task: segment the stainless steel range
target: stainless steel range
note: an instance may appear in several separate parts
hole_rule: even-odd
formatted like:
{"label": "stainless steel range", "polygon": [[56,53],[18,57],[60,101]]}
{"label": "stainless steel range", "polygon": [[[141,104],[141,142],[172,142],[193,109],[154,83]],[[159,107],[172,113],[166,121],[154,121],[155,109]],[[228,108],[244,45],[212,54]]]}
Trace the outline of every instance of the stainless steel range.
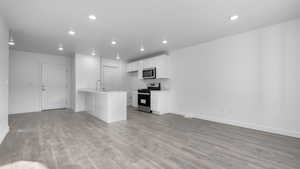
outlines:
{"label": "stainless steel range", "polygon": [[152,112],[151,109],[151,90],[159,90],[161,89],[160,84],[161,83],[151,83],[148,87],[147,89],[139,89],[138,92],[138,110],[141,111],[150,113]]}
{"label": "stainless steel range", "polygon": [[151,113],[151,91],[148,89],[139,89],[138,92],[138,110],[140,111],[147,112]]}

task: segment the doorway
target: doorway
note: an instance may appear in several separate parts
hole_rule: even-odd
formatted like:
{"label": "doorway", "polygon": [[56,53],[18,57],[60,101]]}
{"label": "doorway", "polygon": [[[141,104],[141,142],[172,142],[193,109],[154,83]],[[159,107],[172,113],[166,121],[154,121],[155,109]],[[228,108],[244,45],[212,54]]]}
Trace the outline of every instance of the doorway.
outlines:
{"label": "doorway", "polygon": [[53,64],[43,64],[42,67],[42,82],[41,86],[42,98],[42,110],[61,109],[66,108],[68,103],[67,95],[68,91],[67,76],[67,69],[65,65]]}
{"label": "doorway", "polygon": [[107,91],[120,90],[120,81],[121,83],[120,74],[120,69],[119,67],[109,66],[104,65],[103,70],[103,90]]}

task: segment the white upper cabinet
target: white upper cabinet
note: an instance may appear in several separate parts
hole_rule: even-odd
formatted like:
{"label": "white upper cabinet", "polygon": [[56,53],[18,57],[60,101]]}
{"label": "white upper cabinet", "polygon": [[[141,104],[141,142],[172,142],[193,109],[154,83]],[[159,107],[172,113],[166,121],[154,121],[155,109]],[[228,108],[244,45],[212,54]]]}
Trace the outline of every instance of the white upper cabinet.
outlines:
{"label": "white upper cabinet", "polygon": [[144,64],[143,60],[139,60],[141,61],[138,61],[138,79],[143,79],[143,64]]}
{"label": "white upper cabinet", "polygon": [[167,78],[171,77],[169,75],[169,63],[170,59],[168,58],[171,56],[166,55],[162,55],[154,58],[155,60],[156,74],[156,78]]}
{"label": "white upper cabinet", "polygon": [[155,63],[153,62],[153,58],[150,58],[142,60],[143,62],[143,67],[144,69],[151,68],[155,67]]}
{"label": "white upper cabinet", "polygon": [[139,61],[134,61],[136,62],[131,62],[127,64],[127,72],[133,72],[138,71],[139,67]]}
{"label": "white upper cabinet", "polygon": [[161,55],[155,57],[144,59],[139,61],[131,62],[127,64],[127,72],[131,72],[138,71],[138,77],[139,79],[143,79],[142,75],[143,69],[152,68],[156,68],[156,78],[160,79],[163,78],[170,78],[169,75],[169,66],[170,56],[166,55]]}

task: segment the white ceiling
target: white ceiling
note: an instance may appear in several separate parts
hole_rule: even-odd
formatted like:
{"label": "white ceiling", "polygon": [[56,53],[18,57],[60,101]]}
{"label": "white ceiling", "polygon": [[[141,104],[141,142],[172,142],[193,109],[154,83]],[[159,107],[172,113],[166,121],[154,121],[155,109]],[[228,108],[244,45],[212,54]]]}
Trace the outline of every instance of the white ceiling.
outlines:
{"label": "white ceiling", "polygon": [[[222,37],[228,35],[242,32],[262,26],[274,24],[300,16],[300,0],[126,0],[11,0],[0,0],[0,15],[4,17],[13,32],[13,36],[16,42],[16,49],[21,50],[54,54],[60,54],[67,55],[73,52],[86,53],[90,53],[94,47],[101,56],[114,58],[118,50],[122,59],[131,59],[142,56],[139,49],[141,43],[143,43],[146,51],[143,54],[148,54],[160,51],[167,51],[177,49]],[[238,14],[241,18],[235,22],[230,22],[229,17],[234,14]],[[72,27],[77,32],[75,37],[68,36],[67,31]],[[88,20],[88,14],[96,14],[97,20],[93,22]],[[65,51],[62,53],[57,50],[59,43],[63,43]],[[112,39],[116,39],[118,43],[117,47],[112,47],[110,43]],[[170,42],[164,46],[161,42],[165,38]]]}

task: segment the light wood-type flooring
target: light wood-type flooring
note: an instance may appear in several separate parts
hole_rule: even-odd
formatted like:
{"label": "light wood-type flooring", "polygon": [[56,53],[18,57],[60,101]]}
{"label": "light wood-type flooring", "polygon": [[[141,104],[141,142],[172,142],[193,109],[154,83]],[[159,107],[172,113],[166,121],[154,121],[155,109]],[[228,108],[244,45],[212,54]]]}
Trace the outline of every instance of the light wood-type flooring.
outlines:
{"label": "light wood-type flooring", "polygon": [[50,169],[300,169],[300,139],[272,134],[243,128],[196,119],[188,119],[177,115],[167,114],[161,116],[139,112],[129,107],[128,114],[128,120],[109,124],[97,119],[85,112],[75,113],[68,110],[59,110],[13,115],[9,115],[10,132],[0,146],[0,166],[20,161],[32,161],[42,163]]}

